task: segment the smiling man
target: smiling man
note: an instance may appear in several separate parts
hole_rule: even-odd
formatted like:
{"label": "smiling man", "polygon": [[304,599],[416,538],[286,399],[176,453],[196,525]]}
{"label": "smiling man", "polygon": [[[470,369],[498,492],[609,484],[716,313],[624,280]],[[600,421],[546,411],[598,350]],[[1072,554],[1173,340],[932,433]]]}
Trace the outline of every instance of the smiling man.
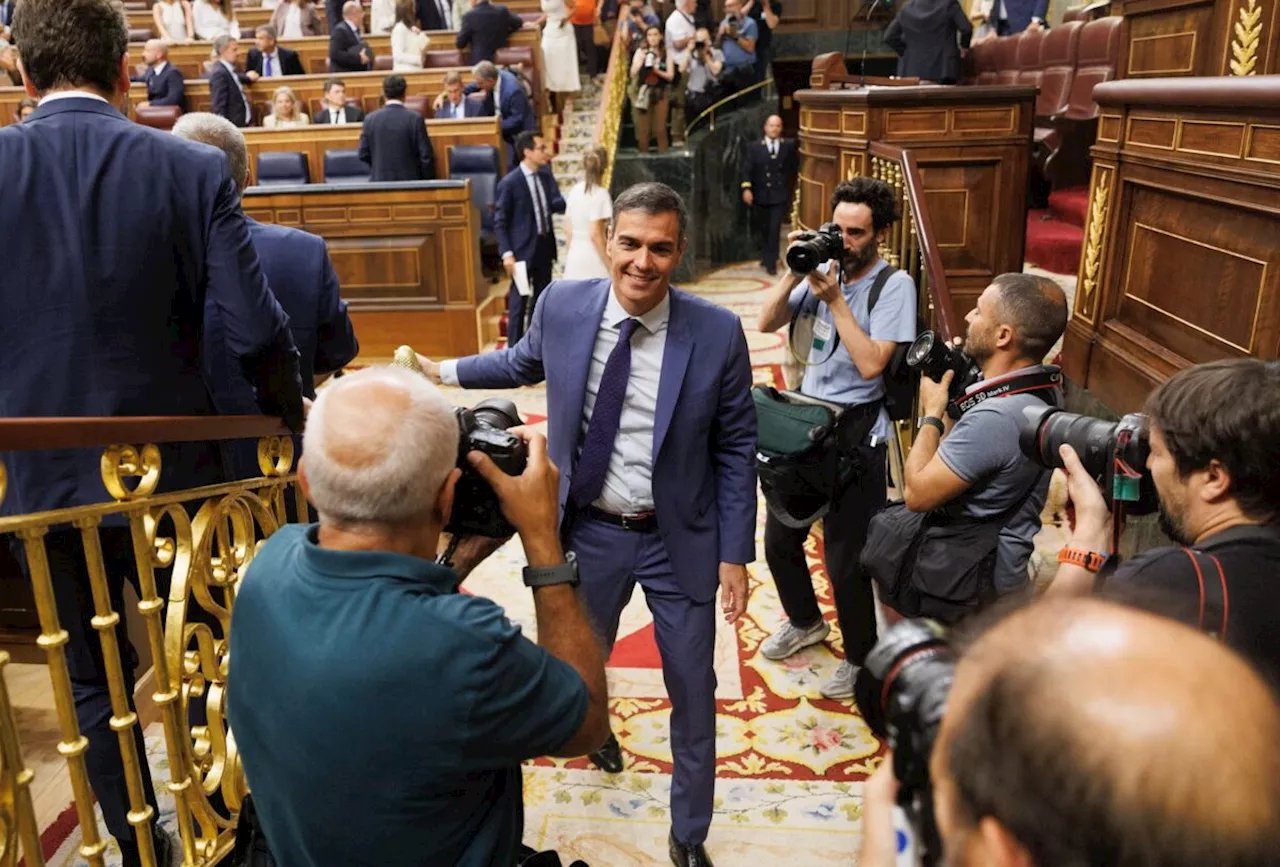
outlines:
{"label": "smiling man", "polygon": [[[752,378],[744,331],[736,315],[669,285],[686,247],[687,211],[678,194],[661,183],[644,183],[625,190],[614,203],[615,223],[607,244],[612,279],[552,282],[523,340],[506,350],[437,364],[420,358],[427,375],[445,384],[488,390],[547,382],[549,454],[561,469],[562,538],[578,557],[582,593],[606,650],[613,645],[622,611],[638,582],[651,611],[671,703],[671,746],[673,758],[671,857],[677,866],[711,864],[703,846],[711,819],[715,764],[715,675],[713,665],[716,591],[725,620],[737,620],[746,607],[747,563],[754,559],[756,417],[750,393]],[[605,771],[622,771],[620,746],[613,740],[591,759]]]}

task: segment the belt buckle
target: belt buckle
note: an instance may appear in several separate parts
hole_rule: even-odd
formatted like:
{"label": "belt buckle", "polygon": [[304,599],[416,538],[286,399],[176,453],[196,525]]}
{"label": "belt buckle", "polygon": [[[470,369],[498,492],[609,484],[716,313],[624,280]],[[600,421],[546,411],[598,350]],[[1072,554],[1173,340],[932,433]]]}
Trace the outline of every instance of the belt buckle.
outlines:
{"label": "belt buckle", "polygon": [[632,531],[640,531],[645,523],[652,519],[654,513],[650,512],[627,515],[620,515],[623,528]]}

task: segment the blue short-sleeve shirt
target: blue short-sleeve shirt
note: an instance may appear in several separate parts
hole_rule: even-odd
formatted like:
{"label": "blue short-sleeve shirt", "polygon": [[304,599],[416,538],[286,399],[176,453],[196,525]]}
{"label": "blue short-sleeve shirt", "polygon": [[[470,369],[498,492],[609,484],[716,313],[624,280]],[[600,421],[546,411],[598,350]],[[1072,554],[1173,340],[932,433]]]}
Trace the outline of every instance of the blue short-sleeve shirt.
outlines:
{"label": "blue short-sleeve shirt", "polygon": [[[737,42],[726,35],[720,47],[724,55],[726,67],[731,67],[755,64],[756,55],[754,51],[749,52],[743,49]],[[738,25],[740,38],[758,39],[759,31],[755,21],[750,16],[743,16]],[[725,22],[730,21],[727,16]]]}
{"label": "blue short-sleeve shirt", "polygon": [[524,827],[520,761],[558,751],[580,727],[587,713],[587,687],[575,670],[527,639],[493,601],[457,593],[454,572],[425,560],[395,553],[338,551],[318,546],[316,525],[284,527],[265,542],[240,584],[230,633],[229,714],[245,773],[279,867],[351,867],[413,863],[505,867],[515,862]]}
{"label": "blue short-sleeve shirt", "polygon": [[[881,258],[861,280],[842,285],[843,294],[858,324],[873,341],[910,342],[916,337],[916,287],[910,275],[900,270],[889,277],[873,310],[868,313],[867,304],[875,279],[888,263]],[[881,399],[885,392],[882,376],[864,380],[842,340],[831,352],[831,341],[821,351],[811,346],[807,355],[810,366],[805,368],[801,390],[806,395],[846,405],[862,405]],[[831,327],[834,341],[835,328],[829,307],[813,295],[806,277],[791,293],[789,303],[791,310],[827,322]],[[890,426],[887,410],[882,409],[869,434],[882,441],[888,437]],[[805,347],[795,346],[796,353],[805,354]],[[825,274],[827,263],[818,267]]]}

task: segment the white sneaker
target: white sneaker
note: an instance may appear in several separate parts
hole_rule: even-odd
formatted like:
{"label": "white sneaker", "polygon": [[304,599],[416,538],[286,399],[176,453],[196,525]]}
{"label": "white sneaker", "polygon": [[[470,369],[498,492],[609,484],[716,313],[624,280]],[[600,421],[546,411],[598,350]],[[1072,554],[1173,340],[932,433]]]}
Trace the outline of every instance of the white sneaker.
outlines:
{"label": "white sneaker", "polygon": [[830,627],[825,619],[806,629],[796,628],[789,619],[782,627],[761,644],[761,652],[764,657],[771,660],[779,660],[784,659],[809,646],[820,643],[830,634]]}
{"label": "white sneaker", "polygon": [[819,687],[821,695],[826,698],[840,700],[850,699],[854,697],[854,684],[859,667],[852,664],[846,660],[842,660],[833,675]]}

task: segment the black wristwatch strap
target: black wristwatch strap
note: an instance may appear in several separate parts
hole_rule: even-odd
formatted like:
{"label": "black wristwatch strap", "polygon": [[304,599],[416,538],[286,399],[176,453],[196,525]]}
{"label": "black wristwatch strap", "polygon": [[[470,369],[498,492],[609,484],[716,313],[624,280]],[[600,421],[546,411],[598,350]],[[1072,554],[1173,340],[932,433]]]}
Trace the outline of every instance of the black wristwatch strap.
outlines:
{"label": "black wristwatch strap", "polygon": [[540,567],[526,566],[523,570],[523,578],[525,585],[533,589],[562,584],[568,584],[576,588],[580,583],[576,554],[573,550],[566,553],[564,563],[553,566]]}
{"label": "black wristwatch strap", "polygon": [[933,416],[925,416],[920,419],[918,429],[922,429],[926,426],[931,426],[936,428],[940,435],[945,432],[944,424],[941,419]]}

